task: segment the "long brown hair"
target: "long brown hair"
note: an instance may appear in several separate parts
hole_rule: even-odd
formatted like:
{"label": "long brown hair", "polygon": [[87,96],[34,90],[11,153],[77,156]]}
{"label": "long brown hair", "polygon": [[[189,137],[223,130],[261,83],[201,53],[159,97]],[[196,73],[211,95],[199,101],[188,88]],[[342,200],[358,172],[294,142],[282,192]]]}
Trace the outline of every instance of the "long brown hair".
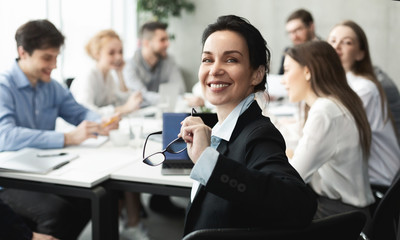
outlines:
{"label": "long brown hair", "polygon": [[369,46],[367,38],[365,33],[361,27],[355,22],[350,20],[347,20],[342,22],[335,26],[345,26],[351,28],[355,34],[357,38],[358,43],[360,50],[364,52],[364,58],[360,60],[355,62],[351,67],[351,71],[356,75],[362,76],[368,79],[374,83],[378,89],[380,95],[382,112],[384,121],[386,122],[390,119],[395,130],[396,129],[395,124],[394,126],[392,115],[386,100],[386,95],[383,89],[374,72],[369,50]]}
{"label": "long brown hair", "polygon": [[[342,104],[350,113],[354,119],[359,133],[359,137],[363,152],[364,158],[368,159],[370,150],[371,140],[371,129],[361,100],[359,97],[351,88],[347,83],[346,74],[343,68],[339,57],[331,45],[324,41],[312,41],[287,49],[286,54],[297,62],[302,66],[306,66],[309,70],[311,74],[311,88],[318,97],[329,97]],[[306,106],[305,110],[307,114],[308,106]]]}

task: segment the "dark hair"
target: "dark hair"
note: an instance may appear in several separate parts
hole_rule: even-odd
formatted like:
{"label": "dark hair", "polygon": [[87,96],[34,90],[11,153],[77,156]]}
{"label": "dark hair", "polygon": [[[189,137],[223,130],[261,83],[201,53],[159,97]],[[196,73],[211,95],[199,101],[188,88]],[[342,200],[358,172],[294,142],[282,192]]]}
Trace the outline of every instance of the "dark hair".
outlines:
{"label": "dark hair", "polygon": [[153,35],[155,31],[159,29],[164,30],[166,30],[168,26],[168,24],[160,22],[155,21],[149,22],[148,22],[142,25],[140,32],[140,36],[143,38],[150,39]]}
{"label": "dark hair", "polygon": [[365,159],[368,159],[371,142],[371,130],[363,105],[362,101],[356,93],[351,88],[348,84],[345,71],[342,66],[340,58],[333,47],[328,43],[324,41],[312,41],[289,48],[285,54],[293,59],[302,66],[306,66],[309,70],[311,74],[311,87],[315,94],[320,97],[329,97],[343,104],[353,117],[356,123],[358,129],[360,141]]}
{"label": "dark hair", "polygon": [[46,20],[34,20],[26,23],[19,27],[16,32],[15,37],[17,47],[22,46],[26,52],[27,52],[31,55],[34,50],[38,49],[57,48],[61,47],[64,43],[65,38],[62,34],[50,21]]}
{"label": "dark hair", "polygon": [[202,37],[202,43],[203,47],[206,40],[211,34],[217,31],[229,30],[237,33],[241,35],[246,41],[248,47],[250,62],[251,67],[255,70],[262,66],[265,68],[265,74],[263,80],[259,84],[254,87],[254,91],[264,91],[266,83],[266,76],[269,72],[270,56],[270,52],[268,48],[267,49],[267,44],[260,32],[244,18],[232,15],[228,15],[224,16],[220,16],[215,23],[209,25],[204,31]]}
{"label": "dark hair", "polygon": [[307,26],[310,26],[313,22],[313,18],[311,14],[311,13],[304,9],[301,9],[297,10],[288,16],[286,23],[292,20],[299,19]]}
{"label": "dark hair", "polygon": [[[335,26],[345,26],[350,28],[356,35],[360,50],[364,52],[364,58],[360,60],[355,62],[351,67],[351,71],[356,75],[360,75],[365,77],[371,81],[375,84],[378,90],[380,95],[382,112],[384,121],[387,122],[389,119],[394,129],[396,129],[390,108],[388,103],[387,105],[387,98],[384,90],[381,84],[376,77],[374,72],[372,63],[370,55],[368,41],[365,33],[361,27],[355,22],[350,20],[347,20],[342,22]],[[387,113],[385,117],[385,112]]]}

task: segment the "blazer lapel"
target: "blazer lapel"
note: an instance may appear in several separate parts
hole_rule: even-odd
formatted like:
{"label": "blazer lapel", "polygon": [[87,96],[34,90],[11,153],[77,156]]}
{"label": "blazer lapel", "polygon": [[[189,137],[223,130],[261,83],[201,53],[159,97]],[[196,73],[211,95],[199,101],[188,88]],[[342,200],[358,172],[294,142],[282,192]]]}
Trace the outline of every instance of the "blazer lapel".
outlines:
{"label": "blazer lapel", "polygon": [[217,150],[220,154],[225,155],[227,153],[228,149],[228,142],[225,140],[221,139],[220,143],[217,148]]}

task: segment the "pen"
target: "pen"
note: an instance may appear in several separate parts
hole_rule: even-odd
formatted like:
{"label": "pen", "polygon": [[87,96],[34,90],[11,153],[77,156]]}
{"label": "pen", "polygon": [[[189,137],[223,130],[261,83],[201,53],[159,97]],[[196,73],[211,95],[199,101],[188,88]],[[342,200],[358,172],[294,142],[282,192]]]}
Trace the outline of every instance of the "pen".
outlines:
{"label": "pen", "polygon": [[119,117],[117,116],[112,117],[108,122],[107,122],[102,125],[103,128],[106,127],[119,119]]}
{"label": "pen", "polygon": [[50,157],[63,156],[68,154],[69,153],[62,152],[60,153],[39,153],[38,152],[37,157]]}

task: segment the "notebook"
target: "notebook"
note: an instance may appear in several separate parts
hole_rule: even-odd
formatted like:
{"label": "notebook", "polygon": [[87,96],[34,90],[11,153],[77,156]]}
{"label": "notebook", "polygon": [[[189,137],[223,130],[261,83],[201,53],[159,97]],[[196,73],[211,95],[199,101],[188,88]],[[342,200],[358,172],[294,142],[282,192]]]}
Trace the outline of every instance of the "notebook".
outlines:
{"label": "notebook", "polygon": [[77,158],[79,155],[64,152],[60,150],[54,151],[44,151],[39,149],[31,148],[25,148],[8,155],[0,160],[0,171],[15,171],[19,172],[32,173],[45,174],[53,170],[61,167],[68,163],[72,160]]}
{"label": "notebook", "polygon": [[[161,173],[164,175],[189,175],[193,166],[193,164],[188,155],[186,150],[178,154],[173,154],[165,152],[166,159],[163,163]],[[162,138],[163,150],[172,140],[176,139],[181,127],[181,121],[185,118],[191,114],[188,113],[163,113],[163,131]],[[200,116],[206,125],[213,127],[217,122],[217,115],[213,113],[201,113],[194,115]]]}

